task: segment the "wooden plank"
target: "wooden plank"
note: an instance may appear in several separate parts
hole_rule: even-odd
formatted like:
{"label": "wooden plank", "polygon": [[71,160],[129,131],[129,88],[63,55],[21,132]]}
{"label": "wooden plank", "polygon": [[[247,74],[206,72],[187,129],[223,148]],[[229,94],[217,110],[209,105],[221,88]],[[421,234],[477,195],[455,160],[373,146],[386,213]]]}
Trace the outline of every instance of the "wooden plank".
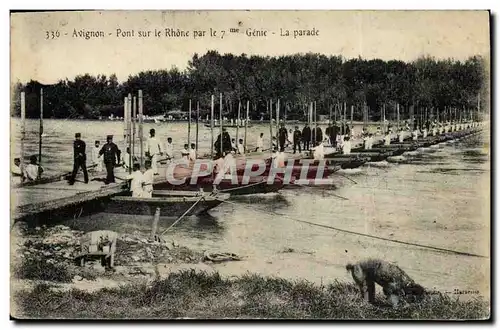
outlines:
{"label": "wooden plank", "polygon": [[75,191],[72,195],[59,198],[54,198],[53,194],[44,193],[52,198],[49,200],[41,200],[36,202],[18,206],[15,212],[14,219],[19,219],[28,216],[44,212],[58,209],[82,203],[96,199],[111,196],[122,192],[126,186],[124,183],[117,183],[104,186],[99,189],[95,190],[81,192]]}

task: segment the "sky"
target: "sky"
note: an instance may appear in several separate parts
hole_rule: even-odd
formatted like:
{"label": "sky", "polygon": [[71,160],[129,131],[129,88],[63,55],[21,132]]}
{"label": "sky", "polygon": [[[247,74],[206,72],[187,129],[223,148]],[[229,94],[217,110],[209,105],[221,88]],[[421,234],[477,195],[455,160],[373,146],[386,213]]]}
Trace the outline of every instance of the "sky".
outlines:
{"label": "sky", "polygon": [[[489,57],[490,47],[489,13],[485,11],[176,11],[90,11],[76,12],[11,13],[11,82],[26,82],[32,79],[48,84],[87,73],[92,74],[117,75],[119,81],[124,81],[131,75],[146,70],[169,69],[174,66],[184,70],[194,53],[203,54],[210,49],[223,53],[278,56],[288,54],[313,52],[328,55],[340,55],[347,59],[360,56],[367,59],[378,58],[385,60],[395,59],[410,61],[424,55],[462,60],[474,55]],[[178,29],[190,33],[187,37],[165,37],[165,29]],[[103,32],[103,37],[86,39],[77,35],[82,31]],[[134,31],[134,36],[117,36],[118,29],[125,31]],[[307,36],[293,35],[300,30],[311,35]],[[150,36],[139,36],[139,32],[149,32]],[[247,32],[257,31],[261,32],[248,37]],[[215,36],[211,36],[210,29],[217,31]],[[155,30],[162,32],[161,36],[155,36]],[[238,32],[230,32],[231,28],[237,28]],[[195,39],[193,31],[199,31]],[[261,31],[267,31],[265,37]]]}

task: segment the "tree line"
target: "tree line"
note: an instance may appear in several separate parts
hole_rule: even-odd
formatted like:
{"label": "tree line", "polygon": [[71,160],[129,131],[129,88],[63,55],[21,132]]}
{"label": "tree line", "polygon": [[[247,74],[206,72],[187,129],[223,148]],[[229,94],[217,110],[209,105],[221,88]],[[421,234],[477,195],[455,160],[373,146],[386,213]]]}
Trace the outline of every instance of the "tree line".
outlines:
{"label": "tree line", "polygon": [[287,120],[307,120],[309,105],[314,101],[317,115],[339,117],[346,106],[349,119],[352,105],[354,109],[354,120],[380,120],[384,110],[387,119],[395,119],[395,108],[399,105],[401,118],[407,118],[411,115],[435,116],[439,113],[441,117],[457,114],[468,116],[477,108],[478,100],[482,105],[488,98],[486,63],[481,56],[473,56],[464,61],[423,57],[411,62],[396,60],[385,61],[378,59],[367,60],[361,58],[345,59],[340,56],[328,56],[310,53],[275,57],[252,55],[220,54],[216,51],[209,51],[203,55],[194,54],[185,70],[181,71],[174,67],[168,70],[143,71],[130,77],[120,84],[115,76],[81,74],[72,80],[64,79],[52,85],[43,85],[36,81],[31,81],[25,84],[17,83],[13,88],[12,116],[20,116],[20,92],[24,90],[26,97],[26,117],[37,118],[40,114],[40,87],[44,93],[44,118],[83,118],[94,119],[111,115],[123,117],[123,99],[130,93],[136,94],[140,88],[143,92],[144,115],[162,115],[173,110],[187,111],[190,98],[195,109],[199,102],[202,118],[210,113],[211,95],[215,95],[216,118],[219,110],[219,93],[223,93],[224,116],[235,118],[240,101],[242,117],[246,112],[246,103],[250,100],[250,117],[254,120],[268,117],[270,100],[280,100],[280,118],[286,115]]}

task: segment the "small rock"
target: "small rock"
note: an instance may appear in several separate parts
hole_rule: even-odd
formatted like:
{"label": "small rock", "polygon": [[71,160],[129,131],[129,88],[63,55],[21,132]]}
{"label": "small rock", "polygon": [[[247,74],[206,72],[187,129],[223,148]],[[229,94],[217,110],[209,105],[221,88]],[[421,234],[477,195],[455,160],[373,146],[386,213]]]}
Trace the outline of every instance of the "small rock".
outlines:
{"label": "small rock", "polygon": [[36,227],[35,229],[36,231],[40,231],[42,229],[40,227]]}
{"label": "small rock", "polygon": [[83,277],[79,275],[75,275],[73,279],[73,281],[79,281],[83,280]]}
{"label": "small rock", "polygon": [[186,257],[185,261],[189,262],[192,260],[188,257]]}
{"label": "small rock", "polygon": [[173,258],[172,257],[168,257],[168,259],[167,259],[169,262],[173,262]]}
{"label": "small rock", "polygon": [[43,255],[46,256],[52,256],[52,252],[48,251],[43,251]]}
{"label": "small rock", "polygon": [[140,257],[136,255],[133,255],[131,258],[136,262],[138,262],[140,259]]}

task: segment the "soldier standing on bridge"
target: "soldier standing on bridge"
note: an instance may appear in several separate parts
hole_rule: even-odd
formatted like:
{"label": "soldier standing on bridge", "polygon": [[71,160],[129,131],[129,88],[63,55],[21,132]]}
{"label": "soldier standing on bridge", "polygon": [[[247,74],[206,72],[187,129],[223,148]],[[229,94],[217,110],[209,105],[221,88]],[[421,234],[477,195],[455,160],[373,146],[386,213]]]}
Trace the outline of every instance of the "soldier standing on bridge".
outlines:
{"label": "soldier standing on bridge", "polygon": [[88,174],[86,166],[86,146],[85,141],[81,140],[81,136],[80,132],[75,134],[74,149],[74,165],[72,174],[69,182],[70,186],[74,184],[76,175],[81,166],[84,176],[84,181],[87,185],[89,180],[88,178]]}
{"label": "soldier standing on bridge", "polygon": [[107,142],[102,148],[99,153],[99,155],[104,154],[104,161],[107,172],[107,176],[104,184],[115,183],[114,170],[115,165],[119,163],[120,157],[120,151],[117,146],[117,145],[112,142],[113,136],[108,134],[107,138]]}

